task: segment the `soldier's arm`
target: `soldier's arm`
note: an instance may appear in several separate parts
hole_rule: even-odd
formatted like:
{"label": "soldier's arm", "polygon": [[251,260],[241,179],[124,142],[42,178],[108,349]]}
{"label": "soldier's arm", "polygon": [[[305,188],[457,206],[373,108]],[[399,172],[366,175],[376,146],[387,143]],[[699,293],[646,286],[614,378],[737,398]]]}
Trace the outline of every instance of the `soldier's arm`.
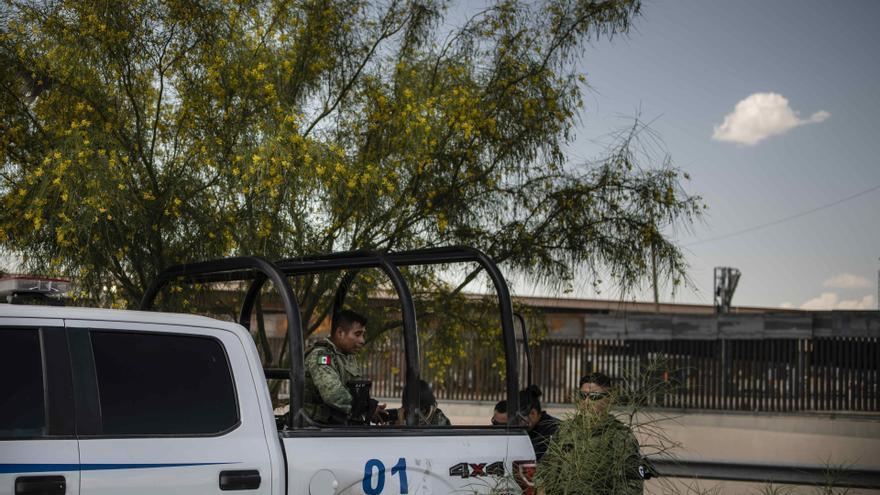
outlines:
{"label": "soldier's arm", "polygon": [[626,446],[629,456],[637,458],[641,458],[640,451],[640,446],[638,441],[634,433],[631,428],[624,427],[624,431],[625,435]]}
{"label": "soldier's arm", "polygon": [[645,461],[641,456],[639,443],[631,428],[625,428],[622,432],[626,444],[627,460],[627,470],[631,473],[627,491],[627,495],[642,495],[644,492],[644,480],[650,478],[652,474],[647,471]]}
{"label": "soldier's arm", "polygon": [[329,360],[325,362],[322,358],[334,359],[331,356],[316,352],[306,360],[306,366],[312,377],[313,382],[317,390],[325,404],[344,413],[349,414],[351,410],[352,397],[342,380],[337,370],[331,365]]}

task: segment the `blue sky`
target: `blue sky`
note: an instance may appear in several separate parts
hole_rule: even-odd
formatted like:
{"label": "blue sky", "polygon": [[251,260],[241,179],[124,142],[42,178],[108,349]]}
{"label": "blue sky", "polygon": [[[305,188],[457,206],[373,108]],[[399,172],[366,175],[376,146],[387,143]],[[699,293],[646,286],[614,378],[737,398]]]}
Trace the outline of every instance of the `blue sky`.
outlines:
{"label": "blue sky", "polygon": [[[602,150],[595,140],[624,125],[637,113],[660,135],[675,164],[693,176],[686,189],[703,197],[709,208],[703,223],[677,237],[686,249],[696,290],[678,291],[675,301],[711,303],[713,266],[733,266],[743,271],[733,305],[876,309],[880,243],[880,189],[773,226],[715,241],[711,239],[812,210],[880,185],[880,59],[879,1],[667,1],[647,0],[629,36],[594,42],[585,52],[581,65],[590,85],[577,138],[569,149],[572,159],[595,157]],[[713,139],[713,132],[746,99],[719,135],[739,142]],[[594,297],[588,283],[580,283],[574,296]],[[754,144],[744,144],[769,133],[778,132]],[[639,299],[650,299],[648,291],[635,295]],[[673,300],[667,290],[660,299]],[[768,122],[767,111],[778,116]],[[752,96],[768,92],[778,96]]]}

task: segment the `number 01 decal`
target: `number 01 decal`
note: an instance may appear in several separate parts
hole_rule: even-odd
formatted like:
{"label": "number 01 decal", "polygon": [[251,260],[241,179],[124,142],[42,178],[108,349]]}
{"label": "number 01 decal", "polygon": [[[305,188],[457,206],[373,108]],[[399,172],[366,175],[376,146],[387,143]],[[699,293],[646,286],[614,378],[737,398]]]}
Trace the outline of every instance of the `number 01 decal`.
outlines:
{"label": "number 01 decal", "polygon": [[[383,492],[385,483],[385,474],[386,468],[383,462],[378,459],[369,459],[364,466],[364,475],[362,483],[363,492],[367,495],[378,495]],[[399,458],[396,465],[391,468],[391,476],[399,475],[400,481],[400,494],[408,494],[408,483],[405,458]],[[376,471],[376,476],[375,487],[373,481],[374,471]]]}

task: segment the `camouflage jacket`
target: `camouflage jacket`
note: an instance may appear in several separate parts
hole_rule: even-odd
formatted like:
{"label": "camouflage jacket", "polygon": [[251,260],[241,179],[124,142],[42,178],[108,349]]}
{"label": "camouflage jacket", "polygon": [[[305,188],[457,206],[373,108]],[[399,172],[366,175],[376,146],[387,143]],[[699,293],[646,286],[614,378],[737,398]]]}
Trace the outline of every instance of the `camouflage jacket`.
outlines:
{"label": "camouflage jacket", "polygon": [[[418,426],[451,426],[451,422],[441,409],[440,409],[435,406],[433,406],[418,416]],[[398,411],[398,416],[397,425],[406,425],[406,410],[402,406]]]}
{"label": "camouflage jacket", "polygon": [[451,422],[441,409],[436,407],[432,407],[432,408],[427,417],[428,418],[420,418],[420,422],[425,422],[429,425],[438,426],[451,426]]}
{"label": "camouflage jacket", "polygon": [[346,385],[350,380],[362,378],[363,374],[355,355],[343,354],[329,339],[325,338],[314,345],[306,354],[304,358],[305,368],[305,383],[303,401],[305,411],[309,418],[318,423],[342,423],[351,411],[352,396]]}
{"label": "camouflage jacket", "polygon": [[629,427],[607,412],[600,417],[582,410],[560,423],[557,433],[551,439],[546,454],[538,464],[538,478],[542,480],[547,493],[569,493],[599,495],[642,495],[644,491],[643,471],[646,465],[640,454],[638,441]]}
{"label": "camouflage jacket", "polygon": [[607,476],[607,486],[614,487],[609,493],[615,494],[640,495],[644,493],[643,468],[643,460],[640,454],[639,443],[631,429],[611,414],[607,413],[593,431],[593,436],[606,450],[606,454],[611,462],[606,472]]}

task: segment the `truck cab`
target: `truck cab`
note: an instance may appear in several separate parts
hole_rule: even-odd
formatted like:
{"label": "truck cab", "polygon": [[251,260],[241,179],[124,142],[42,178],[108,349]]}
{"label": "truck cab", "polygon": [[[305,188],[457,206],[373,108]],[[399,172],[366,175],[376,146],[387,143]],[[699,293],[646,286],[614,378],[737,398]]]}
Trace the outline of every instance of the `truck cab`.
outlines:
{"label": "truck cab", "polygon": [[[293,356],[289,370],[265,370],[245,321],[250,322],[249,308],[243,307],[239,324],[204,317],[169,313],[0,304],[0,495],[29,493],[122,494],[171,493],[202,494],[232,491],[266,494],[520,493],[531,489],[524,474],[534,467],[534,453],[526,432],[516,423],[492,427],[418,427],[414,413],[400,426],[318,425],[303,416],[297,398],[302,382],[302,332],[294,296],[284,280],[297,273],[340,265],[383,266],[393,272],[398,264],[425,260],[408,252],[395,255],[342,255],[274,263],[252,258],[170,268],[147,293],[155,295],[170,280],[204,281],[222,275],[249,278],[256,285],[271,279],[285,302]],[[291,384],[290,413],[284,425],[277,426],[266,375],[288,374]],[[420,377],[416,357],[407,356],[407,386]],[[414,311],[402,311],[410,320],[409,337],[414,336]],[[409,295],[401,277],[394,284],[403,291],[402,305]],[[449,252],[433,253],[435,259],[448,259]],[[416,403],[406,405],[408,411],[418,410]]]}

